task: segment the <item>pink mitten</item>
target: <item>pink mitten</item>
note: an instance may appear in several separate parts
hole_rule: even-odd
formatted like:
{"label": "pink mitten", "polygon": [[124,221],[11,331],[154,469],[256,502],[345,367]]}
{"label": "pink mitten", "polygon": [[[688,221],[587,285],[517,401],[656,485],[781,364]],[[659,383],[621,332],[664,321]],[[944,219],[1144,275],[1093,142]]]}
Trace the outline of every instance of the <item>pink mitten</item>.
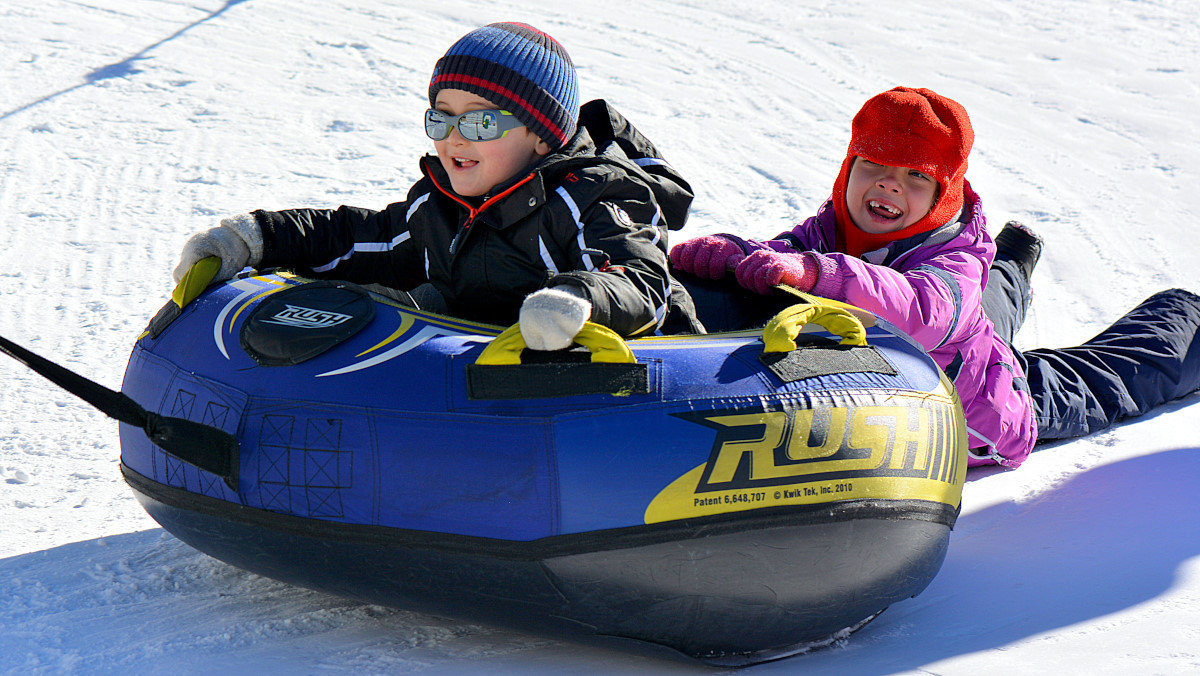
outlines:
{"label": "pink mitten", "polygon": [[738,264],[735,272],[738,283],[745,288],[764,295],[770,294],[776,285],[785,284],[807,292],[816,284],[819,273],[819,267],[806,255],[759,250],[753,253]]}
{"label": "pink mitten", "polygon": [[674,267],[703,278],[720,279],[734,266],[745,257],[742,247],[725,237],[709,235],[692,239],[675,246],[670,252],[670,260]]}

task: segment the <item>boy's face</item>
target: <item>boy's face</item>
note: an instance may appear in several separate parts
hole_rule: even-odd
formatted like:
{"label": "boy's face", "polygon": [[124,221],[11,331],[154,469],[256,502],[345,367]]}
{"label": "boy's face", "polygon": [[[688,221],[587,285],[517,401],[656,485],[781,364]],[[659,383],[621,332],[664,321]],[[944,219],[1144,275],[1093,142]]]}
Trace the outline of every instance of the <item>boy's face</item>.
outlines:
{"label": "boy's face", "polygon": [[[464,139],[455,127],[444,140],[434,142],[435,149],[456,193],[462,196],[481,196],[530,165],[538,157],[549,153],[550,147],[527,128],[521,127],[507,132],[503,137],[494,140],[474,142]],[[435,102],[436,109],[452,116],[475,110],[495,109],[496,105],[477,95],[462,90],[444,89],[438,92]]]}
{"label": "boy's face", "polygon": [[856,156],[851,166],[845,194],[847,211],[857,227],[868,233],[879,234],[897,231],[914,224],[930,212],[937,196],[939,185],[933,178],[914,169],[877,164]]}

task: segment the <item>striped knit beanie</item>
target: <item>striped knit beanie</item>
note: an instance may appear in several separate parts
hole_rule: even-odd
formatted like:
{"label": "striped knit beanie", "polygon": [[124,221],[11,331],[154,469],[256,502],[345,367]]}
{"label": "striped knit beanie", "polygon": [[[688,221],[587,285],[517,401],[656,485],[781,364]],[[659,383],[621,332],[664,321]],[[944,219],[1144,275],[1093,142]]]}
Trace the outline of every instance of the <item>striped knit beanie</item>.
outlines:
{"label": "striped knit beanie", "polygon": [[[840,249],[854,256],[883,247],[889,243],[929,231],[953,221],[963,209],[965,174],[974,138],[973,129],[966,111],[958,102],[926,89],[897,87],[873,97],[867,101],[853,119],[851,141],[839,175],[835,182],[833,197]],[[855,156],[880,164],[915,169],[932,177],[939,185],[939,196],[928,215],[899,231],[877,234],[861,231],[850,219],[845,201],[845,193],[851,166]]]}
{"label": "striped knit beanie", "polygon": [[550,36],[526,24],[514,23],[493,23],[470,32],[456,42],[436,64],[429,88],[429,104],[434,107],[438,92],[443,89],[458,89],[478,95],[516,116],[525,126],[555,150],[561,148],[575,134],[579,110],[579,95],[575,68],[565,49]]}

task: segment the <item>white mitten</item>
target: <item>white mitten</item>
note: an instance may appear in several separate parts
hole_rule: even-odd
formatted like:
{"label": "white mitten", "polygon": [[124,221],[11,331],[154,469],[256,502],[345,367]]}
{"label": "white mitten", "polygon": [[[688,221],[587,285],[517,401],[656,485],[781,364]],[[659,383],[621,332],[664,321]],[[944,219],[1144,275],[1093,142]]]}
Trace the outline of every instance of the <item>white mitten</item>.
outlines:
{"label": "white mitten", "polygon": [[194,235],[185,244],[180,257],[180,261],[173,273],[174,281],[179,282],[195,263],[205,257],[218,256],[223,263],[213,281],[229,279],[245,267],[257,265],[261,261],[263,250],[263,234],[253,215],[249,214],[240,214],[220,221],[220,226]]}
{"label": "white mitten", "polygon": [[583,292],[571,286],[560,285],[539,290],[526,296],[519,313],[520,331],[528,348],[536,350],[552,351],[568,348],[591,315],[591,303],[583,296]]}

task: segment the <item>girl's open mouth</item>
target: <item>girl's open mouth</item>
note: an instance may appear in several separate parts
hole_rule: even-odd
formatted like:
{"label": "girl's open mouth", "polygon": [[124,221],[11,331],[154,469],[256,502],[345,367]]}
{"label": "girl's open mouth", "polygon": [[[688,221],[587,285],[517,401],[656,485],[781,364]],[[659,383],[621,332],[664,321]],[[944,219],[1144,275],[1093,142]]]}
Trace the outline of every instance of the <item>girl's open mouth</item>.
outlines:
{"label": "girl's open mouth", "polygon": [[894,220],[903,216],[903,212],[893,206],[882,203],[876,200],[870,200],[867,205],[869,211],[874,215],[889,220]]}

